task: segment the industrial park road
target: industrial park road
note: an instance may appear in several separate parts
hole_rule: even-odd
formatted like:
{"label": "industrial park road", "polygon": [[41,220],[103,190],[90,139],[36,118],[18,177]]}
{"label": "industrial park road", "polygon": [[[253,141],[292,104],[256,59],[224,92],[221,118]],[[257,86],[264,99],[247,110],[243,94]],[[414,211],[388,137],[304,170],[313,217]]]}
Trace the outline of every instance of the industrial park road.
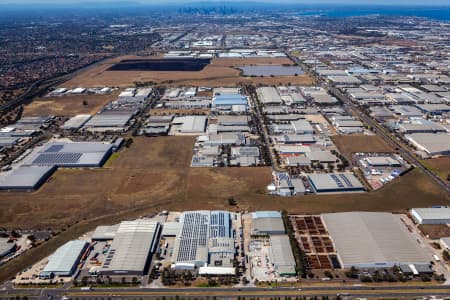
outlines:
{"label": "industrial park road", "polygon": [[358,106],[347,96],[342,93],[336,88],[328,86],[322,79],[312,72],[312,70],[305,65],[296,57],[287,53],[288,57],[303,68],[308,74],[314,78],[317,83],[318,83],[329,92],[343,102],[345,109],[354,113],[367,125],[371,126],[375,133],[381,137],[390,145],[397,149],[398,152],[411,164],[418,168],[430,178],[450,195],[450,186],[435,174],[429,170],[419,161],[408,147],[399,141],[389,133],[376,121],[368,116],[358,108]]}

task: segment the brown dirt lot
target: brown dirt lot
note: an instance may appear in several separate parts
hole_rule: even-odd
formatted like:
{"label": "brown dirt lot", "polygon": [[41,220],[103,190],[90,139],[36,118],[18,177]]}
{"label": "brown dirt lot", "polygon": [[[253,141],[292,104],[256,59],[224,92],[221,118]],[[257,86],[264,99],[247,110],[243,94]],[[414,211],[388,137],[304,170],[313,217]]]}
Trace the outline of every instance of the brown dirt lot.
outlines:
{"label": "brown dirt lot", "polygon": [[450,227],[444,224],[439,224],[435,225],[431,224],[421,224],[423,225],[419,225],[419,229],[421,230],[423,234],[427,236],[427,235],[432,239],[437,239],[450,236]]}
{"label": "brown dirt lot", "polygon": [[445,157],[434,158],[430,159],[424,160],[421,162],[429,169],[438,175],[442,180],[447,181],[447,177],[450,173],[450,155]]}
{"label": "brown dirt lot", "polygon": [[385,153],[394,152],[394,149],[389,145],[380,137],[376,135],[337,135],[331,137],[333,141],[343,155],[349,159],[351,158],[351,154],[357,152],[374,152]]}
{"label": "brown dirt lot", "polygon": [[312,80],[308,75],[295,76],[269,77],[241,77],[239,70],[232,68],[232,66],[256,64],[284,63],[282,64],[292,63],[288,58],[263,58],[233,59],[223,58],[215,59],[201,71],[196,72],[192,71],[175,72],[171,71],[107,71],[108,68],[123,59],[130,59],[134,57],[127,56],[108,60],[64,83],[62,86],[72,88],[82,86],[86,87],[107,86],[115,86],[124,87],[134,85],[135,82],[154,82],[171,86],[178,86],[182,85],[191,86],[234,86],[240,83],[253,84],[261,84],[266,85],[275,84],[312,85]]}
{"label": "brown dirt lot", "polygon": [[[138,137],[129,149],[125,149],[104,168],[83,170],[69,169],[60,169],[38,191],[31,193],[1,193],[0,210],[0,218],[4,227],[41,228],[51,227],[58,228],[85,219],[89,219],[119,212],[124,213],[139,209],[133,216],[138,216],[163,210],[209,209],[255,210],[268,209],[285,209],[293,213],[314,213],[355,210],[394,211],[409,208],[450,203],[446,194],[419,171],[415,170],[405,175],[375,192],[358,194],[319,195],[288,198],[268,196],[265,192],[266,185],[271,181],[271,168],[221,168],[214,169],[189,167],[194,137],[162,137],[152,138]],[[232,195],[239,202],[237,207],[228,207],[227,200]]]}
{"label": "brown dirt lot", "polygon": [[[89,94],[85,95],[79,95],[58,97],[38,98],[24,107],[24,116],[40,116],[44,115],[65,116],[73,116],[79,114],[95,114],[107,103],[117,98],[119,91],[115,91],[108,95],[93,95]],[[85,99],[89,105],[84,106],[83,103]]]}

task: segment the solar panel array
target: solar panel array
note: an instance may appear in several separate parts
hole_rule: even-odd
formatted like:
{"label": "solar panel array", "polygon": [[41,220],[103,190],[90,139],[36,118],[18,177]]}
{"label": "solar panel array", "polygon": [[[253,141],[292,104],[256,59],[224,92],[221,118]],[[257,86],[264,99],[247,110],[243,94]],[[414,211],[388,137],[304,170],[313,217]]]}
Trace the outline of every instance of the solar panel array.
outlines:
{"label": "solar panel array", "polygon": [[330,175],[330,176],[339,188],[344,188],[344,185],[335,174],[334,174]]}
{"label": "solar panel array", "polygon": [[[74,164],[78,162],[82,155],[81,153],[41,153],[34,159],[32,163],[35,164],[47,164],[57,165]],[[54,145],[57,146],[59,145]]]}
{"label": "solar panel array", "polygon": [[204,259],[206,260],[208,256],[207,253],[208,243],[211,238],[224,237],[230,237],[230,216],[228,212],[216,211],[193,211],[193,212],[184,212],[181,219],[182,227],[180,234],[177,237],[175,248],[176,255],[174,255],[177,262],[192,262]]}
{"label": "solar panel array", "polygon": [[56,144],[54,145],[52,145],[45,150],[44,152],[48,153],[53,152],[57,152],[61,151],[64,147],[64,145]]}

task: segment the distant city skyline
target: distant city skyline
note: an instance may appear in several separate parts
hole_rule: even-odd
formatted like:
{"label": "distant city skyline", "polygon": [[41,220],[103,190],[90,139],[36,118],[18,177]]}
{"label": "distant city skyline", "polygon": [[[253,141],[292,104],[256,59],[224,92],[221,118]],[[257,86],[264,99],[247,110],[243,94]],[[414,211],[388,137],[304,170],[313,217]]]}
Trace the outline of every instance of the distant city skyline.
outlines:
{"label": "distant city skyline", "polygon": [[195,0],[139,0],[125,1],[97,0],[67,0],[62,3],[58,0],[40,0],[36,1],[30,0],[0,0],[0,4],[9,4],[13,5],[22,4],[69,4],[75,4],[79,3],[81,4],[94,3],[105,4],[109,3],[114,4],[120,3],[123,4],[128,2],[135,4],[152,4],[156,5],[167,4],[183,4],[205,2],[214,2],[223,4],[245,2],[284,4],[290,4],[321,5],[368,5],[403,5],[407,6],[418,5],[430,6],[445,5],[450,5],[449,0],[437,0],[425,2],[420,0],[371,0],[362,2],[359,0],[317,0],[313,1],[307,0],[280,0],[276,1],[270,0],[247,0],[243,1],[239,0],[226,0],[228,1],[218,0],[201,1]]}

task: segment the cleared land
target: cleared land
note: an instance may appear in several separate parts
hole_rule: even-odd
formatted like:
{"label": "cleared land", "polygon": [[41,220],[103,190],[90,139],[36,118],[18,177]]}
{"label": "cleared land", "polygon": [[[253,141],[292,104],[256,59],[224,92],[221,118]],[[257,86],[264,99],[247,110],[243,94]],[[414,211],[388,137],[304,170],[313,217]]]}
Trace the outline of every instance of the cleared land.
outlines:
{"label": "cleared land", "polygon": [[[114,91],[113,93],[106,95],[97,95],[91,94],[56,97],[42,98],[38,98],[24,107],[24,116],[40,116],[44,115],[65,116],[72,116],[78,114],[94,114],[100,110],[104,105],[117,98],[119,91]],[[87,101],[87,105],[83,105],[83,101]]]}
{"label": "cleared land", "polygon": [[424,160],[422,162],[426,167],[439,176],[442,180],[447,181],[448,176],[450,173],[450,158],[448,155],[447,157],[443,157],[435,158]]}
{"label": "cleared land", "polygon": [[[287,84],[308,85],[312,84],[312,80],[308,75],[294,76],[270,77],[241,77],[238,69],[232,68],[237,66],[252,65],[277,64],[293,64],[288,58],[256,58],[236,59],[220,58],[214,59],[201,71],[107,71],[110,67],[124,59],[137,59],[136,57],[126,56],[108,60],[64,83],[64,87],[68,87],[72,88],[82,86],[88,87],[103,86],[117,86],[124,87],[132,85],[136,82],[153,82],[170,86],[188,85],[197,86],[233,86],[240,83],[253,84]],[[147,57],[142,57],[138,59],[144,59]]]}
{"label": "cleared land", "polygon": [[389,145],[380,137],[376,135],[337,135],[331,137],[333,141],[343,155],[349,159],[351,158],[351,154],[356,152],[360,152],[385,153],[394,152],[394,149]]}
{"label": "cleared land", "polygon": [[[418,170],[412,171],[375,192],[360,194],[342,194],[287,198],[266,195],[265,189],[271,180],[271,168],[189,168],[194,139],[190,137],[162,137],[152,138],[138,137],[130,147],[114,157],[105,168],[83,170],[61,169],[38,191],[31,193],[1,193],[0,210],[0,218],[4,227],[43,228],[49,227],[60,228],[79,221],[119,212],[124,213],[136,211],[130,215],[137,217],[163,210],[209,209],[253,210],[272,209],[276,210],[285,209],[293,213],[314,213],[355,210],[397,211],[412,207],[420,207],[440,204],[449,205],[449,198],[445,193]],[[232,196],[239,202],[237,207],[228,206],[227,199]],[[118,214],[116,221],[122,219]]]}
{"label": "cleared land", "polygon": [[431,239],[437,239],[450,236],[450,227],[444,224],[435,224],[437,225],[431,224],[424,224],[419,226],[420,229],[424,235],[428,235]]}

